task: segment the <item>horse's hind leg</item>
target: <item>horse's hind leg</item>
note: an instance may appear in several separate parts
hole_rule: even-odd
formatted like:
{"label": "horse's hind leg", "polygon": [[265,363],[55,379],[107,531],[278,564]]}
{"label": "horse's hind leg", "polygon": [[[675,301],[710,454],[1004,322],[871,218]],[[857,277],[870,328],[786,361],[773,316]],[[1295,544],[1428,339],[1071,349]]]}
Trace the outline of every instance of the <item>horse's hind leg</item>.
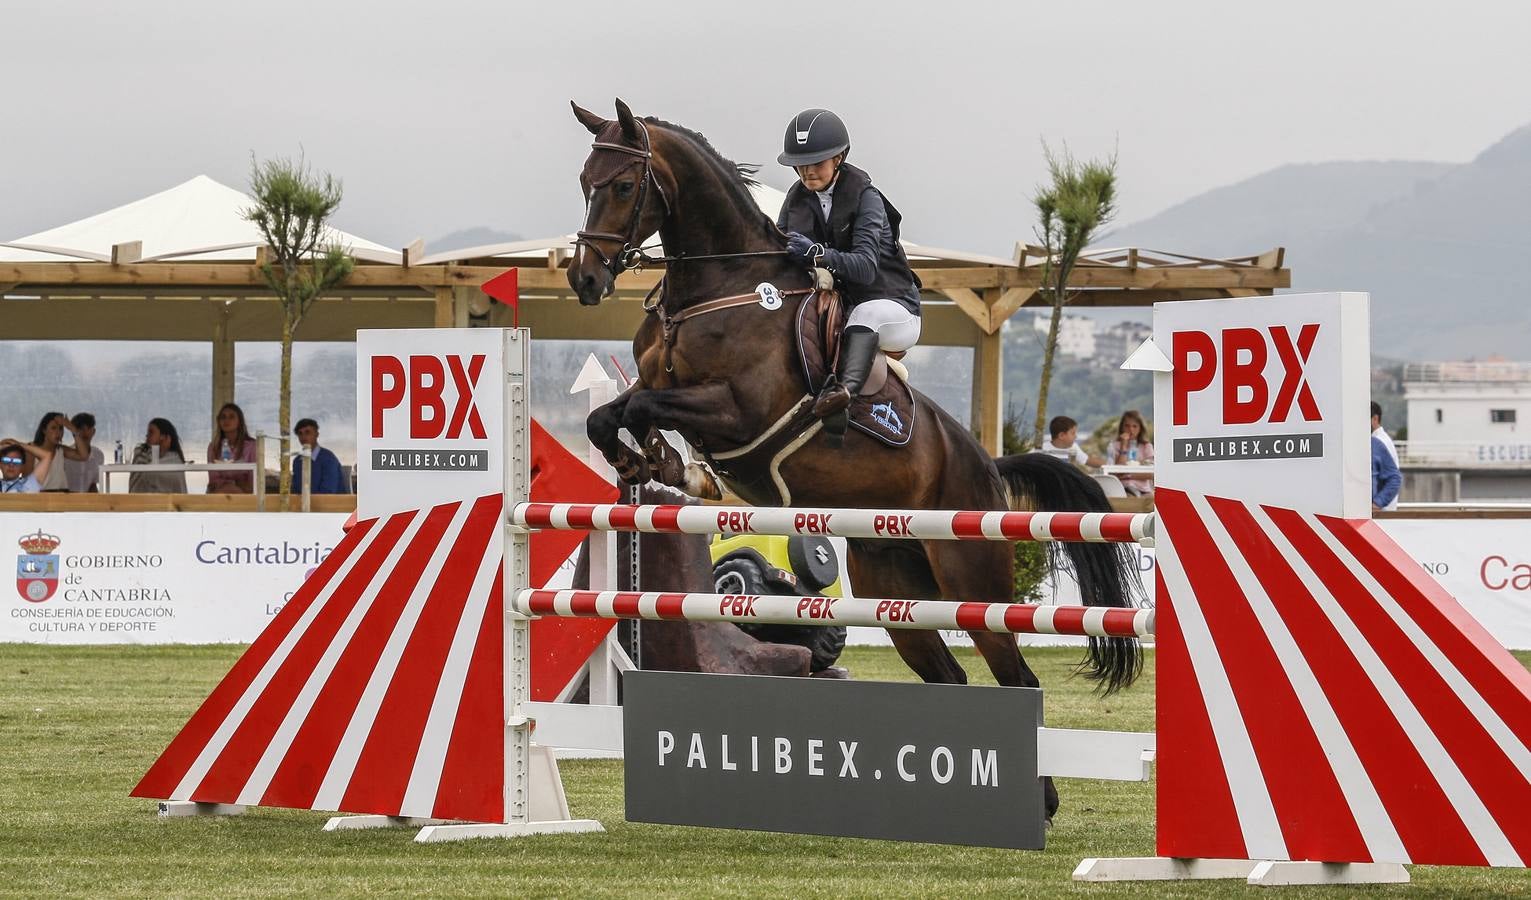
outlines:
{"label": "horse's hind leg", "polygon": [[[1002,542],[970,543],[933,541],[926,543],[933,574],[942,598],[951,600],[1007,603],[1013,601],[1013,546]],[[998,683],[1005,686],[1040,688],[1040,681],[1021,655],[1014,635],[989,632],[971,631],[970,635]],[[1046,817],[1050,824],[1059,804],[1059,798],[1051,776],[1043,779]]]}
{"label": "horse's hind leg", "polygon": [[[915,547],[855,540],[847,541],[847,567],[851,582],[858,596],[901,599],[914,599],[934,597],[935,584],[929,575],[928,565]],[[888,633],[901,658],[915,674],[928,683],[967,684],[966,674],[937,631],[890,629]]]}

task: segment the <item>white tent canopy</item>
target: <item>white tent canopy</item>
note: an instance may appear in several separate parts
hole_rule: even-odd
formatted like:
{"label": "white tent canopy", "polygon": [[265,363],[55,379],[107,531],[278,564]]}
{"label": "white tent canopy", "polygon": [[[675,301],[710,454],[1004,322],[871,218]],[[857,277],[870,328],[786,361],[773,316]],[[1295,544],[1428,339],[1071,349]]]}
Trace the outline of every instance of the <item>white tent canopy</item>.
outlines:
{"label": "white tent canopy", "polygon": [[[251,197],[201,174],[178,186],[83,219],[0,244],[0,262],[31,262],[110,261],[113,245],[137,241],[142,243],[140,261],[253,261],[257,247],[265,243],[255,225],[243,218],[242,211],[254,205]],[[348,248],[352,255],[371,261],[398,264],[401,260],[401,252],[333,228],[332,240]]]}

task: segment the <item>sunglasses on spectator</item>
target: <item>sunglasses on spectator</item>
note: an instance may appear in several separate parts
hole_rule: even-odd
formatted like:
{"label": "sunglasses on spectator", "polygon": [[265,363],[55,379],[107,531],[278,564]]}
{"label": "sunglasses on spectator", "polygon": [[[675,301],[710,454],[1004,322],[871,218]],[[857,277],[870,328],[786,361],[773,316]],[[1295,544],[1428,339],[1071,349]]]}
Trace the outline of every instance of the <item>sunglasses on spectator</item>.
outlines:
{"label": "sunglasses on spectator", "polygon": [[22,465],[25,460],[21,457],[5,456],[7,457],[0,457],[0,463],[14,465]]}

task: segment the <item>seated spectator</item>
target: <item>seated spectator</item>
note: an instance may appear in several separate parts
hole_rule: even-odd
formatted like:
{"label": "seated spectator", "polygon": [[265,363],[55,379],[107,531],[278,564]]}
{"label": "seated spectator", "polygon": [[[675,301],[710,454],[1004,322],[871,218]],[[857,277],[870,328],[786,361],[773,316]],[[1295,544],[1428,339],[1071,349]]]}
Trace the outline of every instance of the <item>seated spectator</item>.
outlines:
{"label": "seated spectator", "polygon": [[[158,465],[175,465],[184,464],[184,458],[176,429],[169,420],[162,418],[150,419],[146,432],[146,441],[135,449],[132,461],[135,465],[155,464],[154,451],[158,450]],[[167,472],[134,472],[130,474],[129,493],[187,493],[184,470]]]}
{"label": "seated spectator", "polygon": [[[36,476],[39,470],[46,477],[47,469],[51,464],[51,459],[44,458],[41,449],[11,438],[0,442],[0,494],[21,493],[34,493],[40,491],[40,484]],[[30,457],[38,458],[37,467],[31,474],[23,471]]]}
{"label": "seated spectator", "polygon": [[[1154,458],[1154,451],[1145,421],[1137,410],[1127,410],[1120,417],[1117,436],[1107,447],[1106,456],[1113,465],[1152,465]],[[1153,494],[1153,480],[1150,474],[1138,475],[1118,473],[1118,477],[1129,494],[1137,496]]]}
{"label": "seated spectator", "polygon": [[[341,465],[334,453],[318,445],[319,426],[313,418],[303,418],[295,425],[294,432],[301,445],[310,449],[312,456],[313,483],[310,494],[341,494],[350,493]],[[297,494],[302,492],[303,476],[302,458],[294,459],[294,469],[290,492]]]}
{"label": "seated spectator", "polygon": [[[33,474],[37,479],[43,492],[67,492],[69,488],[64,466],[56,458],[62,456],[62,438],[67,420],[62,412],[47,412],[40,421],[32,443],[51,464],[45,469],[33,468]],[[40,456],[37,464],[40,466],[42,460]]]}
{"label": "seated spectator", "polygon": [[[256,443],[247,430],[246,421],[241,408],[233,403],[226,403],[220,408],[215,425],[215,436],[208,446],[207,459],[208,463],[254,463],[256,459]],[[207,493],[253,493],[253,473],[249,471],[214,471],[208,473]]]}
{"label": "seated spectator", "polygon": [[74,439],[71,446],[63,448],[63,465],[69,490],[73,492],[98,492],[100,467],[104,464],[104,455],[101,449],[91,446],[96,432],[95,418],[91,413],[81,412],[69,419],[66,426],[73,433]]}
{"label": "seated spectator", "polygon": [[1099,455],[1087,453],[1077,442],[1078,423],[1068,416],[1056,416],[1049,423],[1050,438],[1044,441],[1040,450],[1032,452],[1043,452],[1062,460],[1072,462],[1077,465],[1101,466],[1106,461]]}

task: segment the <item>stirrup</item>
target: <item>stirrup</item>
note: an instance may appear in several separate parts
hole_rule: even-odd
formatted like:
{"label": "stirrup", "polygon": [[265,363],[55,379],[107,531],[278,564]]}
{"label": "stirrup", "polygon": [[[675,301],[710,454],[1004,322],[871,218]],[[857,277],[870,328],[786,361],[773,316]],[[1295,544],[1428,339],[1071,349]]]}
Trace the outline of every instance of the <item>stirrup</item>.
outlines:
{"label": "stirrup", "polygon": [[844,438],[849,426],[849,415],[847,410],[842,410],[823,418],[823,432],[826,438],[828,445],[831,449],[839,449],[843,446]]}
{"label": "stirrup", "polygon": [[[829,418],[845,412],[854,400],[848,389],[836,379],[831,381],[824,386],[814,400],[813,407],[813,414],[817,417],[826,420],[826,427]],[[823,406],[837,407],[820,411]]]}

